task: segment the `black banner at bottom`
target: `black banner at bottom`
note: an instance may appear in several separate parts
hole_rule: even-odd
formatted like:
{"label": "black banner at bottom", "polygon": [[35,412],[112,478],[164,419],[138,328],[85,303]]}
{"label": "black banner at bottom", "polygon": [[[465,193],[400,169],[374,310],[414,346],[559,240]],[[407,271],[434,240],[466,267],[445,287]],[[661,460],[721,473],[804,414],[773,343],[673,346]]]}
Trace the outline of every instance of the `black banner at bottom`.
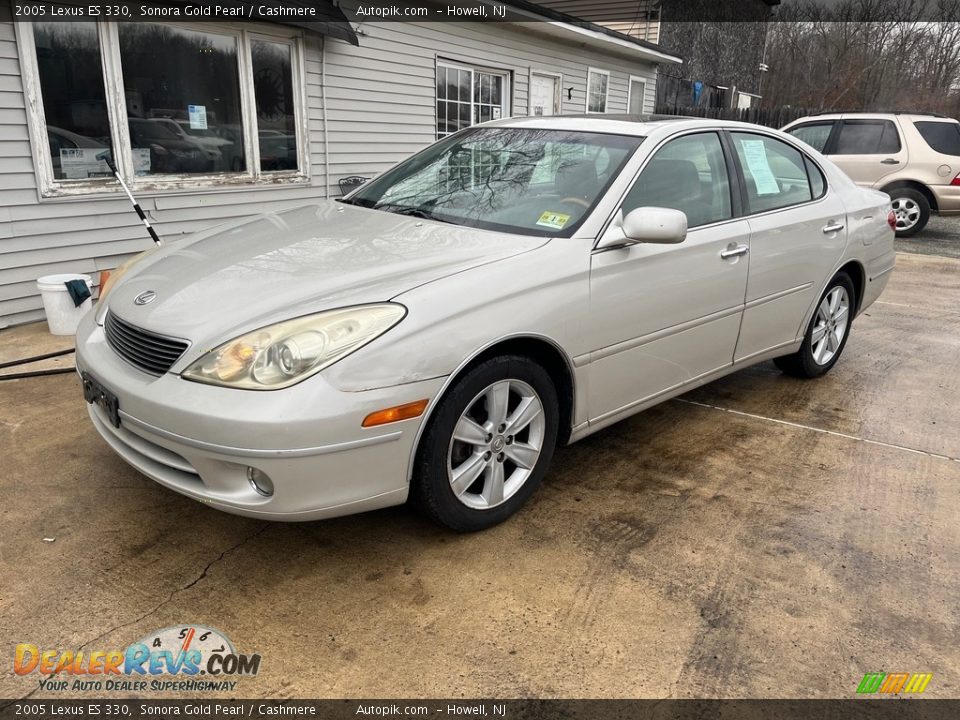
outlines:
{"label": "black banner at bottom", "polygon": [[122,718],[317,718],[324,720],[343,720],[361,718],[474,718],[521,720],[635,720],[713,720],[805,720],[809,718],[828,720],[868,719],[873,720],[937,720],[960,717],[960,700],[906,699],[856,699],[845,700],[455,700],[168,700],[113,699],[109,700],[0,700],[0,719],[94,718],[98,720],[118,720]]}

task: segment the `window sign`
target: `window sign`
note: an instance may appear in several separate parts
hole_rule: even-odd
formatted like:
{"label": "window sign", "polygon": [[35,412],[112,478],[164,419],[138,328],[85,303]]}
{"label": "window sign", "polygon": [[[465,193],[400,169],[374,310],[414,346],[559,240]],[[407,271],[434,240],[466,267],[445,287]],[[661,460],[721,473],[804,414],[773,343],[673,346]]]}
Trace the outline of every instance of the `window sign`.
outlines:
{"label": "window sign", "polygon": [[202,105],[188,105],[188,113],[190,128],[196,130],[208,130],[207,122],[206,107]]}
{"label": "window sign", "polygon": [[742,156],[746,163],[756,185],[757,194],[762,195],[780,194],[780,188],[767,160],[764,144],[762,140],[745,140],[739,140],[742,148]]}
{"label": "window sign", "polygon": [[[61,147],[59,154],[59,164],[62,171],[62,177],[66,179],[87,179],[113,177],[113,173],[108,166],[104,157],[109,150],[102,148],[69,148]],[[150,149],[133,149],[135,171],[138,175],[150,173]]]}

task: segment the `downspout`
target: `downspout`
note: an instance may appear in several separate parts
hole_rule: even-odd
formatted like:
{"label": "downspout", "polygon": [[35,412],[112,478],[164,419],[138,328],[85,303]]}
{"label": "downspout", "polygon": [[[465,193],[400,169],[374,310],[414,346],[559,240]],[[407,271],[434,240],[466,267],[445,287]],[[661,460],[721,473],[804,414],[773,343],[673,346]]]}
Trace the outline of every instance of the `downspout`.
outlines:
{"label": "downspout", "polygon": [[323,138],[324,160],[324,197],[329,199],[330,177],[329,172],[330,166],[329,157],[328,124],[328,109],[326,91],[326,68],[327,64],[326,53],[326,44],[327,40],[326,36],[322,36],[321,57],[321,99],[323,110]]}

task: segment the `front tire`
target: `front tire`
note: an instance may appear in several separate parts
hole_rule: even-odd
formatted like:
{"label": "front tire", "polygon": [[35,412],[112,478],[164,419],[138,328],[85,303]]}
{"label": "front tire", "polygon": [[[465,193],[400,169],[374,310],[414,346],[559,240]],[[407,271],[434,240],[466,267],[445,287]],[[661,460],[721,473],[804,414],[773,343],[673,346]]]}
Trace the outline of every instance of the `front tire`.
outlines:
{"label": "front tire", "polygon": [[831,281],[821,297],[800,348],[796,353],[775,359],[774,363],[785,374],[802,378],[817,378],[828,372],[838,360],[847,342],[856,305],[855,290],[851,278],[844,272],[839,272]]}
{"label": "front tire", "polygon": [[519,356],[500,356],[485,361],[471,369],[450,388],[435,409],[418,447],[410,495],[416,505],[437,522],[459,532],[470,532],[488,528],[505,520],[517,511],[535,491],[547,469],[556,445],[559,423],[559,406],[556,389],[549,374],[532,360]]}
{"label": "front tire", "polygon": [[887,191],[891,198],[891,203],[896,219],[895,229],[897,237],[910,237],[920,232],[928,223],[931,210],[929,202],[923,193],[911,188],[896,188]]}

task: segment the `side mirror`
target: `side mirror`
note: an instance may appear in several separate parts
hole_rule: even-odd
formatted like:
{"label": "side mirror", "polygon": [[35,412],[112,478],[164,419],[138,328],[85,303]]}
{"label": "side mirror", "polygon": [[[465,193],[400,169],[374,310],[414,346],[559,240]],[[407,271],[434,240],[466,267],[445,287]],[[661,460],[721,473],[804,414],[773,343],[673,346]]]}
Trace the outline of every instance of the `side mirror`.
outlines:
{"label": "side mirror", "polygon": [[624,217],[620,213],[610,226],[598,245],[598,248],[610,248],[639,243],[666,244],[674,244],[684,242],[687,232],[687,218],[684,212],[674,209],[658,207],[641,207],[633,210]]}

